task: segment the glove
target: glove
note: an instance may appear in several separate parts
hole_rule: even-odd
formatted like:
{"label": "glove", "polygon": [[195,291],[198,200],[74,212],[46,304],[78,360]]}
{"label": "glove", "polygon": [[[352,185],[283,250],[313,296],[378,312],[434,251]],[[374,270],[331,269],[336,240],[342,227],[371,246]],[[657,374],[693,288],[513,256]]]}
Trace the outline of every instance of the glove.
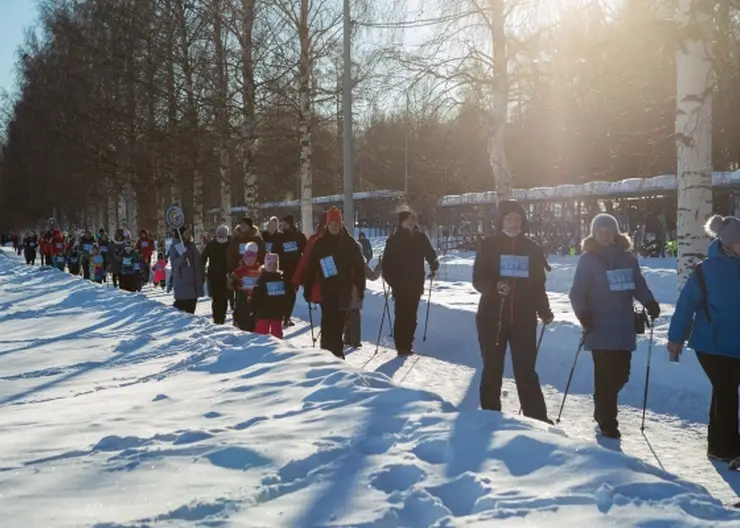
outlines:
{"label": "glove", "polygon": [[430,270],[432,274],[436,273],[437,270],[438,272],[439,266],[439,262],[440,261],[436,260],[431,264],[430,265]]}
{"label": "glove", "polygon": [[551,310],[550,311],[549,309],[544,312],[539,314],[539,316],[544,325],[549,325],[554,319],[554,315]]}
{"label": "glove", "polygon": [[593,325],[593,317],[591,313],[587,311],[585,311],[580,314],[576,315],[584,331],[588,332],[592,329]]}
{"label": "glove", "polygon": [[651,301],[644,306],[651,320],[655,320],[659,317],[661,312],[659,304],[655,301]]}

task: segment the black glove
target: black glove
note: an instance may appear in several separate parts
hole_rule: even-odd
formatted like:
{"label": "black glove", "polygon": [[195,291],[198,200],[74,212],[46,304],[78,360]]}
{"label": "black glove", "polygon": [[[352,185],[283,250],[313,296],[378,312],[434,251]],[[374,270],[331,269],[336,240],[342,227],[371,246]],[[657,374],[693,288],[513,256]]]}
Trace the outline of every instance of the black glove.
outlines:
{"label": "black glove", "polygon": [[588,332],[592,329],[593,325],[593,317],[591,312],[585,311],[580,314],[576,315],[584,331]]}
{"label": "black glove", "polygon": [[544,325],[549,325],[554,319],[554,315],[550,309],[547,309],[547,310],[538,314],[540,318]]}
{"label": "black glove", "polygon": [[653,300],[645,305],[645,308],[651,320],[655,320],[659,317],[661,312],[659,304]]}
{"label": "black glove", "polygon": [[430,264],[430,270],[432,273],[436,273],[437,270],[438,272],[439,266],[439,262],[440,261],[436,260]]}

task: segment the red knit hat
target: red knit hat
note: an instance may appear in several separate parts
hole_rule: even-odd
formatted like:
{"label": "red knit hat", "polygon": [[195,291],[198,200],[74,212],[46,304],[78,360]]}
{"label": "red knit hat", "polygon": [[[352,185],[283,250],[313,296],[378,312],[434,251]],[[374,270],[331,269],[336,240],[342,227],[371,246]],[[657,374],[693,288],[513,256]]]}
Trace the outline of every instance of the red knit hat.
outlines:
{"label": "red knit hat", "polygon": [[342,225],[343,223],[342,212],[336,207],[331,207],[327,212],[326,217],[326,221],[327,225],[332,222],[336,222]]}

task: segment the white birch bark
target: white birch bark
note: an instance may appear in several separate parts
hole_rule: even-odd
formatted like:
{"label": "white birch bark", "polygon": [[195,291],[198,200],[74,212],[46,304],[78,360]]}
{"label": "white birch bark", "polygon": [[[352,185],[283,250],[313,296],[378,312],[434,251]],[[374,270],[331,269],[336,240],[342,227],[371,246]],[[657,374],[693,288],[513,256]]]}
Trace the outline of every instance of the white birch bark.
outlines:
{"label": "white birch bark", "polygon": [[220,223],[230,225],[232,198],[229,143],[230,128],[228,106],[228,71],[225,57],[222,27],[222,4],[220,0],[215,0],[213,4],[215,57],[217,70],[217,79],[216,124],[219,140],[220,215]]}
{"label": "white birch bark", "polygon": [[255,88],[253,54],[253,33],[255,13],[255,0],[242,0],[242,33],[241,37],[242,55],[242,75],[243,79],[242,98],[243,113],[242,130],[242,155],[243,201],[249,215],[258,216],[257,205],[258,197],[257,190],[258,178],[254,168],[254,162],[256,146]]}
{"label": "white birch bark", "polygon": [[505,150],[505,134],[508,115],[509,92],[508,83],[508,64],[506,44],[504,0],[490,0],[493,52],[493,74],[492,121],[489,131],[489,160],[494,176],[497,199],[501,200],[513,198],[513,187],[511,173]]}
{"label": "white birch bark", "polygon": [[300,198],[302,231],[308,237],[313,231],[312,190],[312,117],[310,83],[311,79],[310,70],[309,4],[308,0],[300,0],[300,19],[298,31],[300,48],[299,81],[299,118],[301,194]]}
{"label": "white birch bark", "polygon": [[677,18],[681,39],[677,56],[677,88],[675,129],[677,146],[677,169],[678,191],[677,234],[678,263],[677,268],[679,290],[683,287],[695,264],[705,257],[708,239],[702,227],[712,212],[712,105],[713,87],[712,52],[713,14],[707,2],[699,0],[680,0]]}

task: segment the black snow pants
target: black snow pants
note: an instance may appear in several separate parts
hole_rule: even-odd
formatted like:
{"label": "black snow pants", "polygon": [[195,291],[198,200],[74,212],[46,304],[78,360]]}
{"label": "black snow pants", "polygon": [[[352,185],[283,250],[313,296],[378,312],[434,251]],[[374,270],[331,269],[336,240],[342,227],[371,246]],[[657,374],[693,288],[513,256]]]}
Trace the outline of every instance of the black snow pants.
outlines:
{"label": "black snow pants", "polygon": [[343,339],[345,344],[353,347],[357,347],[361,345],[361,313],[360,309],[350,309],[347,316]]}
{"label": "black snow pants", "polygon": [[602,431],[612,432],[618,430],[618,394],[629,380],[632,352],[624,350],[592,350],[594,366],[594,418]]}
{"label": "black snow pants", "polygon": [[209,283],[209,291],[212,301],[212,313],[214,324],[224,324],[226,320],[227,309],[230,291],[227,288],[225,284],[223,286],[219,285],[217,286],[212,283]]}
{"label": "black snow pants", "polygon": [[[179,310],[190,314],[194,314],[197,306],[197,299],[187,299],[183,300],[174,300],[173,306]],[[125,279],[122,275],[121,280]]]}
{"label": "black snow pants", "polygon": [[320,347],[331,352],[338,358],[345,359],[343,339],[343,334],[348,312],[345,310],[340,310],[322,303],[321,308],[321,330]]}
{"label": "black snow pants", "polygon": [[399,353],[406,353],[413,350],[413,342],[415,333],[417,326],[417,315],[421,295],[414,292],[398,291],[393,291],[395,314],[393,332],[396,349]]}
{"label": "black snow pants", "polygon": [[233,318],[234,326],[243,331],[254,332],[255,326],[255,315],[249,301],[246,293],[242,292],[235,292],[235,304]]}
{"label": "black snow pants", "polygon": [[697,352],[697,357],[712,386],[712,395],[709,413],[708,436],[708,452],[714,456],[726,459],[733,459],[740,456],[740,434],[738,430],[738,388],[740,384],[740,359],[712,354]]}
{"label": "black snow pants", "polygon": [[537,351],[536,346],[536,335],[537,321],[533,313],[530,320],[515,321],[513,325],[505,318],[501,321],[501,331],[499,337],[499,347],[496,346],[498,327],[498,313],[492,313],[488,310],[479,310],[476,321],[479,343],[483,360],[483,369],[480,388],[481,409],[500,411],[502,403],[500,398],[507,346],[511,348],[511,357],[515,381],[522,411],[525,416],[542,421],[549,422],[544,398],[536,370]]}

